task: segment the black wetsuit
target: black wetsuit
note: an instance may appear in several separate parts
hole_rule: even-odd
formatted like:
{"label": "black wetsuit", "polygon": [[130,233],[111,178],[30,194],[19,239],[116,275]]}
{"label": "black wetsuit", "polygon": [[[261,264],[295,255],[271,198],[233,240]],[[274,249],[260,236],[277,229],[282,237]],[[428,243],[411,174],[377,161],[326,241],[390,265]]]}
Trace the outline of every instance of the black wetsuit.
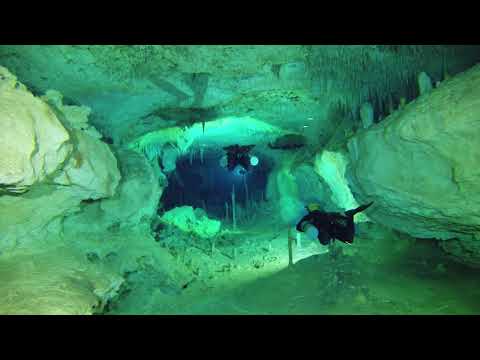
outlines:
{"label": "black wetsuit", "polygon": [[237,144],[222,148],[226,150],[227,160],[227,167],[229,171],[233,171],[237,165],[242,166],[247,172],[251,166],[250,161],[250,157],[249,152],[255,145],[238,146]]}
{"label": "black wetsuit", "polygon": [[354,215],[368,208],[373,202],[352,210],[346,211],[344,215],[337,213],[333,213],[323,212],[319,210],[315,210],[310,212],[299,221],[296,227],[297,231],[304,232],[303,224],[307,222],[316,227],[318,231],[318,239],[322,245],[328,245],[331,241],[336,239],[346,243],[353,243],[355,232],[354,221],[353,219]]}

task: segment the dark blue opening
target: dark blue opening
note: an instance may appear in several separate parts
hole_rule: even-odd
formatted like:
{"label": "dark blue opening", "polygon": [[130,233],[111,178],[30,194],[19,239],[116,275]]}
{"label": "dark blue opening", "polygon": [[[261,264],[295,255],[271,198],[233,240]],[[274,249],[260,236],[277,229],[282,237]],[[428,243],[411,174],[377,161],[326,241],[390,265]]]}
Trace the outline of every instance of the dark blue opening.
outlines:
{"label": "dark blue opening", "polygon": [[161,201],[163,209],[167,211],[175,207],[187,205],[197,208],[204,208],[210,217],[225,218],[225,203],[231,204],[233,186],[235,190],[236,204],[245,207],[248,198],[249,202],[262,202],[265,196],[268,175],[272,166],[270,161],[256,154],[259,159],[259,164],[243,175],[237,170],[230,172],[225,168],[220,166],[221,153],[206,153],[202,162],[198,156],[190,162],[190,156],[184,156],[177,159],[176,170],[168,174],[168,185],[163,194]]}

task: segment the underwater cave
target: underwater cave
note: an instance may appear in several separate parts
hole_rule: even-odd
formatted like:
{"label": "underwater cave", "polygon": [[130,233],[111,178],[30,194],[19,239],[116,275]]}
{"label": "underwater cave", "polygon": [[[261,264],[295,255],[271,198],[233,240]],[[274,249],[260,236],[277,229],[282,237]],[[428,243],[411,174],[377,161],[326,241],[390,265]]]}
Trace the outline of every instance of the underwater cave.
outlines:
{"label": "underwater cave", "polygon": [[251,314],[270,315],[307,314],[480,314],[480,146],[480,45],[173,45],[0,45],[0,299],[0,314],[76,314],[85,315],[162,314]]}
{"label": "underwater cave", "polygon": [[244,173],[238,168],[230,172],[226,167],[221,165],[221,161],[224,154],[218,151],[207,151],[201,153],[188,155],[177,158],[175,170],[168,174],[168,184],[161,197],[159,209],[163,212],[179,206],[190,206],[194,208],[202,208],[208,216],[227,222],[232,220],[232,201],[245,212],[250,211],[254,212],[255,208],[266,200],[265,196],[268,176],[272,168],[271,160],[264,156],[259,159],[259,163],[248,172]]}

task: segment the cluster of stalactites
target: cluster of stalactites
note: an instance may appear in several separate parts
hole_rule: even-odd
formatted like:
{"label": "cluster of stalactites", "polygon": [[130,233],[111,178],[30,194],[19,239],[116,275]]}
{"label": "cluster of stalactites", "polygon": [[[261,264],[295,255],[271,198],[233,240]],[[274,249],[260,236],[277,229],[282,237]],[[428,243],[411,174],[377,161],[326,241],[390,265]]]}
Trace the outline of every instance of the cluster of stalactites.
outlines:
{"label": "cluster of stalactites", "polygon": [[148,143],[142,150],[146,157],[151,161],[157,158],[162,155],[163,144],[155,143]]}
{"label": "cluster of stalactites", "polygon": [[395,110],[419,96],[418,81],[419,72],[426,71],[434,84],[438,84],[452,74],[465,70],[474,64],[476,58],[472,52],[479,50],[466,46],[420,45],[384,45],[356,46],[313,46],[310,55],[310,66],[312,73],[312,79],[321,93],[326,94],[348,109],[353,118],[359,119],[360,107],[367,102],[371,104],[378,120],[381,120]]}

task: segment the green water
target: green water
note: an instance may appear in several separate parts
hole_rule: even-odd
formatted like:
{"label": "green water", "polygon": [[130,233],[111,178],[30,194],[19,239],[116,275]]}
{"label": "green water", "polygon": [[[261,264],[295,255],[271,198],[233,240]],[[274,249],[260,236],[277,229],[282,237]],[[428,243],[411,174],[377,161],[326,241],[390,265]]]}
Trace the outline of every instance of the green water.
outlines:
{"label": "green water", "polygon": [[[194,281],[184,290],[174,284],[167,287],[159,283],[152,274],[140,274],[131,282],[133,286],[110,307],[108,314],[202,314],[207,315],[224,314],[247,315],[304,314],[423,314],[427,315],[442,314],[480,314],[480,301],[479,272],[452,262],[437,249],[434,243],[424,241],[396,258],[381,263],[369,261],[372,257],[360,252],[349,255],[342,253],[335,257],[328,253],[309,256],[296,262],[293,267],[288,266],[285,236],[278,236],[272,240],[275,234],[262,233],[240,234],[236,244],[238,249],[246,249],[235,260],[226,258],[222,253],[228,253],[232,248],[219,246],[214,254],[205,255],[206,262],[196,267],[198,275],[192,275]],[[197,255],[187,261],[195,262]],[[365,242],[369,239],[356,239]]]}

